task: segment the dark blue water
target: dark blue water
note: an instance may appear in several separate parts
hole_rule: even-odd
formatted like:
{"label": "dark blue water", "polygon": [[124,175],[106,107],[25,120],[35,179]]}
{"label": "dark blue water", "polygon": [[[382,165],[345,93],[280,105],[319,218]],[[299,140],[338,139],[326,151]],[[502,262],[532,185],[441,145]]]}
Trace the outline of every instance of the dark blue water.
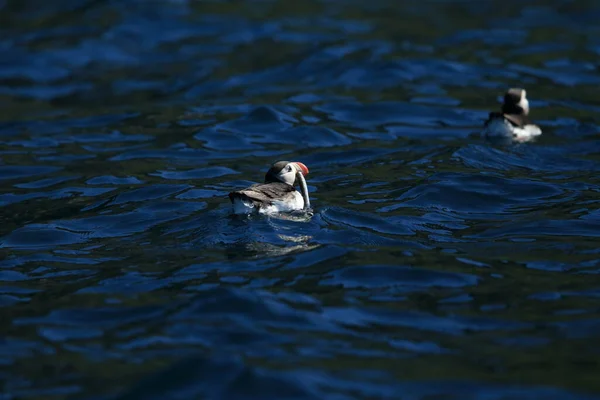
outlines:
{"label": "dark blue water", "polygon": [[[0,0],[0,399],[398,399],[413,400],[600,399],[600,97],[600,4],[594,1],[283,1],[166,1]],[[261,180],[269,165],[279,159],[305,162],[314,211],[313,217],[234,217],[226,193]],[[536,142],[512,145],[488,143],[477,135],[488,112],[499,108],[499,96],[510,86],[526,87],[534,120],[545,132]]]}

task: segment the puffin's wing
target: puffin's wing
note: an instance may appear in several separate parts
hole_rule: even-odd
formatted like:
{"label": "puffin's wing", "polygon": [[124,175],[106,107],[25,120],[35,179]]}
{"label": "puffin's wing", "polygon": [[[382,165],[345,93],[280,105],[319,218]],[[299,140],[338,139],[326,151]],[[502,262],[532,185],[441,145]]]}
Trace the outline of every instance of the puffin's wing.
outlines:
{"label": "puffin's wing", "polygon": [[242,200],[251,201],[252,203],[265,204],[271,204],[273,200],[281,199],[291,192],[296,191],[293,186],[280,182],[272,182],[274,183],[262,184],[256,184],[242,190],[229,193],[229,197],[232,202],[237,198]]}
{"label": "puffin's wing", "polygon": [[484,124],[484,127],[487,127],[492,120],[503,117],[502,116],[502,114],[497,112],[490,112],[487,119]]}

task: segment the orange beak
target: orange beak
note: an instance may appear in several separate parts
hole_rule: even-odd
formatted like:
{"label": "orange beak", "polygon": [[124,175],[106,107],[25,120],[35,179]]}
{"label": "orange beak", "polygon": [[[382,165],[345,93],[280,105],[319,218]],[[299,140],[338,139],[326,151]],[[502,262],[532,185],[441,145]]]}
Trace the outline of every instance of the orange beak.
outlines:
{"label": "orange beak", "polygon": [[294,162],[295,165],[299,168],[303,175],[304,176],[306,176],[309,172],[309,170],[303,163],[299,162]]}

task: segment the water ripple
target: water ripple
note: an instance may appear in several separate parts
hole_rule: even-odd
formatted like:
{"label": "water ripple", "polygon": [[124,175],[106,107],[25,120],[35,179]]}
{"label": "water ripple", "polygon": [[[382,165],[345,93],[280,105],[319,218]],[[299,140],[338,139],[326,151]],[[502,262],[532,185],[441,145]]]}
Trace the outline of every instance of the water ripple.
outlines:
{"label": "water ripple", "polygon": [[[597,351],[599,286],[593,278],[600,273],[598,175],[600,144],[597,101],[600,7],[591,1],[527,4],[449,0],[408,4],[381,0],[366,2],[191,2],[186,0],[109,2],[63,0],[51,2],[0,0],[0,104],[0,308],[3,314],[0,342],[2,392],[7,399],[85,398],[94,400],[152,398],[460,399],[598,399]],[[233,216],[227,193],[263,181],[267,168],[276,160],[299,160],[307,165],[312,212],[273,216]],[[532,143],[491,142],[479,136],[489,112],[498,109],[507,86],[526,88],[533,120],[544,132]]]}

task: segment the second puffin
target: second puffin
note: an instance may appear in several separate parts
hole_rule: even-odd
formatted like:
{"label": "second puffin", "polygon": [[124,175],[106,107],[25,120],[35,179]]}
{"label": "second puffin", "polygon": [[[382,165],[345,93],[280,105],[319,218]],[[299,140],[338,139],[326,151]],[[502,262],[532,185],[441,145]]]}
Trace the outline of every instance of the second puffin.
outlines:
{"label": "second puffin", "polygon": [[484,125],[483,135],[489,138],[499,137],[511,139],[516,142],[527,142],[532,140],[542,134],[540,127],[531,123],[528,118],[530,110],[528,101],[525,90],[520,88],[511,88],[505,93],[503,103],[500,112],[490,112],[487,120]]}
{"label": "second puffin", "polygon": [[[310,208],[310,203],[307,186],[304,176],[309,173],[308,168],[301,162],[278,161],[272,165],[266,174],[264,183],[260,184],[255,184],[245,189],[229,193],[229,197],[232,203],[235,214],[248,214],[256,212],[267,214],[267,213],[284,212],[306,209]],[[294,187],[299,184],[301,192],[298,192]]]}

